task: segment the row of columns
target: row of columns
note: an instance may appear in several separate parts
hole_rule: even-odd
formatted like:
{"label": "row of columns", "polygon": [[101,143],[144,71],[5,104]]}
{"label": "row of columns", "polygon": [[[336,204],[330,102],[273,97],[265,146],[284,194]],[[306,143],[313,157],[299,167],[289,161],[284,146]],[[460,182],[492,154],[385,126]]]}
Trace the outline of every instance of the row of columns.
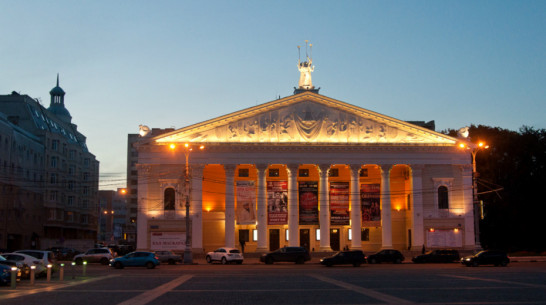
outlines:
{"label": "row of columns", "polygon": [[[329,217],[330,211],[328,191],[328,171],[332,165],[324,164],[318,165],[320,179],[319,184],[319,201],[320,209],[319,213],[320,233],[320,251],[330,251],[330,221]],[[288,214],[289,246],[299,246],[298,241],[299,228],[297,174],[300,166],[296,164],[290,164],[286,167],[288,171]],[[361,249],[361,205],[359,193],[359,172],[363,165],[350,165],[350,198],[351,214],[350,214],[352,234],[351,248]],[[267,222],[266,175],[268,164],[257,164],[258,195],[257,212],[257,228],[258,232],[257,251],[267,251]],[[225,247],[235,247],[235,218],[234,183],[236,164],[224,164],[226,180],[225,196]],[[389,195],[383,195],[390,193],[390,170],[393,165],[382,165],[381,170],[381,217],[383,248],[392,248],[391,199]],[[192,198],[193,230],[193,248],[202,248],[202,220],[200,216],[202,208],[202,186],[193,184],[192,189]],[[192,166],[192,173],[194,177],[202,175],[203,166]],[[413,200],[416,208],[422,208],[422,196]],[[422,243],[421,239],[417,238],[416,242]],[[422,224],[422,214],[420,223]]]}

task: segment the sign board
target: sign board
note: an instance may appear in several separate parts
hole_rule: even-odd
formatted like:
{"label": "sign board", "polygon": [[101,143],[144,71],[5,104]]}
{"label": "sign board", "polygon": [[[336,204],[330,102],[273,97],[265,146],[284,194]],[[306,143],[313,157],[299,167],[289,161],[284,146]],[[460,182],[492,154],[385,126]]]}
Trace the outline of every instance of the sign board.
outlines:
{"label": "sign board", "polygon": [[185,245],[186,237],[185,233],[171,232],[152,232],[151,234],[150,249],[155,251],[156,250],[185,250]]}

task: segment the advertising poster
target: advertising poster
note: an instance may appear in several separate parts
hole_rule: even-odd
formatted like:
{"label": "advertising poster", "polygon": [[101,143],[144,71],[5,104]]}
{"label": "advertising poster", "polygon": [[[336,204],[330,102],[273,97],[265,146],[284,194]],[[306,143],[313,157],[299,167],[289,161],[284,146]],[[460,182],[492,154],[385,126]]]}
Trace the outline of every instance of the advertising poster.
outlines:
{"label": "advertising poster", "polygon": [[319,225],[318,204],[318,181],[303,181],[299,183],[299,225]]}
{"label": "advertising poster", "polygon": [[288,223],[288,198],[287,181],[267,181],[267,195],[268,217],[268,225],[284,225]]}
{"label": "advertising poster", "polygon": [[331,225],[349,225],[350,223],[349,197],[350,193],[349,182],[331,182],[330,185],[329,197],[330,201],[330,219]]}
{"label": "advertising poster", "polygon": [[152,232],[150,241],[151,247],[150,245],[151,250],[184,250],[185,248],[186,237],[185,233],[169,232]]}
{"label": "advertising poster", "polygon": [[238,225],[249,224],[256,224],[256,209],[255,205],[256,201],[256,194],[255,181],[236,181],[236,196],[237,200],[236,207],[236,222]]}
{"label": "advertising poster", "polygon": [[381,226],[380,194],[380,184],[361,184],[360,192],[361,198],[362,225],[362,227],[376,227]]}

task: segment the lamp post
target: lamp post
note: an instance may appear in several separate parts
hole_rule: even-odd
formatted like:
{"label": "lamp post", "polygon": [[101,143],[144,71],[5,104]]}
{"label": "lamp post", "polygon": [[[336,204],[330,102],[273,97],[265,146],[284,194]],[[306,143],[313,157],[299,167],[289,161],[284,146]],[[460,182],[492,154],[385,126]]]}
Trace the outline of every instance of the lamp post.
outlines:
{"label": "lamp post", "polygon": [[478,144],[466,144],[462,143],[458,145],[461,147],[470,150],[472,158],[472,183],[473,205],[474,222],[475,232],[475,245],[477,249],[481,249],[480,238],[479,234],[480,234],[479,222],[480,216],[480,203],[478,198],[477,187],[477,178],[476,159],[476,155],[478,151],[489,148],[490,147],[483,142],[479,142]]}
{"label": "lamp post", "polygon": [[[185,264],[193,264],[193,258],[191,246],[191,239],[192,237],[190,225],[190,190],[189,167],[189,157],[191,152],[193,148],[190,144],[186,143],[184,144],[185,166],[185,205],[186,215],[185,219],[186,231],[186,239],[185,246],[184,255],[183,259]],[[175,150],[176,146],[174,143],[170,145],[171,150]],[[204,146],[200,144],[199,149],[203,151]]]}

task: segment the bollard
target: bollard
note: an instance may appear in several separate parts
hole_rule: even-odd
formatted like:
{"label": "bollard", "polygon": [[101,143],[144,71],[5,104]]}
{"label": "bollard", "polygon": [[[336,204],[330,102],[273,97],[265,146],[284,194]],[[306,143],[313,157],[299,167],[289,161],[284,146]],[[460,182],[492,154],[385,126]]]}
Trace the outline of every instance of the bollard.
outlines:
{"label": "bollard", "polygon": [[64,263],[61,263],[60,265],[59,276],[59,280],[62,281],[64,280]]}
{"label": "bollard", "polygon": [[18,268],[16,267],[11,267],[11,288],[14,289],[16,288],[16,281]]}
{"label": "bollard", "polygon": [[83,261],[83,266],[82,264],[83,268],[83,275],[85,278],[86,274],[86,271],[87,261]]}
{"label": "bollard", "polygon": [[50,264],[48,264],[47,267],[47,282],[50,282],[51,280],[52,265]]}
{"label": "bollard", "polygon": [[76,275],[76,267],[75,269],[76,263],[74,262],[71,263],[72,269],[72,279],[75,279]]}
{"label": "bollard", "polygon": [[34,265],[30,266],[30,285],[34,285],[35,283],[35,273],[36,267],[37,266]]}

